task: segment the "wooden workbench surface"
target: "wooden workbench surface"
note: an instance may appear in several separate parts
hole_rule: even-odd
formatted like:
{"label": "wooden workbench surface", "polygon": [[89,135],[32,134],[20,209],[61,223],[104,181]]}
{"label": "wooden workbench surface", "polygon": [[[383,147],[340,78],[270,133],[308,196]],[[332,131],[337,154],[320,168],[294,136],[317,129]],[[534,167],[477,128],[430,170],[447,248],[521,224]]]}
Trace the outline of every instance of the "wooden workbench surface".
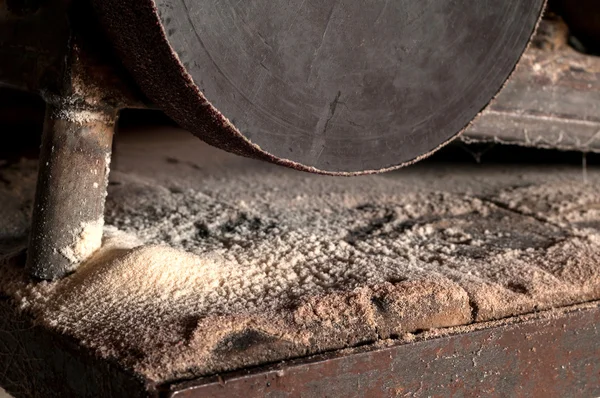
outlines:
{"label": "wooden workbench surface", "polygon": [[[339,178],[311,175],[229,155],[207,147],[181,131],[148,129],[123,135],[118,143],[109,190],[105,247],[72,276],[54,283],[28,281],[22,270],[22,256],[15,255],[25,239],[35,176],[35,162],[25,160],[0,167],[0,248],[4,257],[0,278],[6,330],[33,318],[39,327],[35,330],[58,347],[82,353],[83,363],[107,364],[93,376],[127,385],[165,386],[173,382],[356,346],[407,343],[428,332],[431,339],[451,329],[466,334],[493,321],[600,300],[600,169],[565,166],[515,165],[461,165],[430,162],[390,174],[352,178]],[[15,392],[27,384],[16,384],[6,385]]]}

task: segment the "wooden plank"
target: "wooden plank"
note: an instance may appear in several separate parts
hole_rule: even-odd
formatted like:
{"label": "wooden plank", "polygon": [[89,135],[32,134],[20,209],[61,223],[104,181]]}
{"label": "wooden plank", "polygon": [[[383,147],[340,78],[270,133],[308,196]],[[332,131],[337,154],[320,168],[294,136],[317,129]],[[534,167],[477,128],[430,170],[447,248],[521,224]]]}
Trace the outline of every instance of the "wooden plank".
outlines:
{"label": "wooden plank", "polygon": [[328,354],[162,386],[156,389],[133,374],[122,371],[118,365],[95,358],[68,339],[35,325],[3,299],[0,303],[0,384],[16,397],[52,397],[61,396],[84,397],[149,397],[153,396],[186,397],[283,397],[309,396],[354,397],[420,396],[505,396],[528,397],[567,396],[597,396],[600,392],[600,338],[598,328],[600,324],[600,308],[593,304],[560,312],[541,313],[528,319],[515,318],[472,328],[459,328],[433,332],[431,336],[417,336],[417,342],[396,344],[391,346],[371,345],[351,350],[334,351]]}
{"label": "wooden plank", "polygon": [[0,384],[7,392],[16,397],[133,397],[152,396],[151,387],[138,377],[124,371],[117,365],[108,361],[97,359],[81,348],[75,342],[35,324],[30,318],[22,314],[5,298],[0,298]]}
{"label": "wooden plank", "polygon": [[241,372],[177,384],[169,387],[171,398],[212,397],[325,397],[457,396],[466,397],[493,396],[528,397],[595,396],[600,395],[600,338],[598,328],[600,324],[600,310],[596,307],[544,319],[493,327],[482,330],[380,349],[370,348],[364,352],[345,354],[339,352],[316,358],[280,364],[261,369]]}
{"label": "wooden plank", "polygon": [[585,152],[600,152],[600,58],[579,53],[569,47],[564,47],[555,51],[548,51],[532,48],[526,53],[516,71],[490,108],[483,113],[462,136],[462,140],[468,142],[495,142],[543,148],[580,151]]}

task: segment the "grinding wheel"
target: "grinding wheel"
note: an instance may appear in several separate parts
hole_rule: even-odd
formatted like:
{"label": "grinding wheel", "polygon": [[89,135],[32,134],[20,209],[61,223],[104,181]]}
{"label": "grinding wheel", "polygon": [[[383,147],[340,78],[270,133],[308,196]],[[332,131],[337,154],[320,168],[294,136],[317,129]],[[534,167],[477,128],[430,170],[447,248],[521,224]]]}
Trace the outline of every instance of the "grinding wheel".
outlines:
{"label": "grinding wheel", "polygon": [[226,0],[94,0],[97,13],[125,65],[144,93],[178,123],[208,143],[238,154],[254,157],[305,170],[335,174],[347,174],[387,170],[408,164],[427,155],[459,134],[494,97],[514,69],[528,43],[543,10],[545,0],[411,0],[397,1],[313,0],[293,1],[271,0],[236,1]]}

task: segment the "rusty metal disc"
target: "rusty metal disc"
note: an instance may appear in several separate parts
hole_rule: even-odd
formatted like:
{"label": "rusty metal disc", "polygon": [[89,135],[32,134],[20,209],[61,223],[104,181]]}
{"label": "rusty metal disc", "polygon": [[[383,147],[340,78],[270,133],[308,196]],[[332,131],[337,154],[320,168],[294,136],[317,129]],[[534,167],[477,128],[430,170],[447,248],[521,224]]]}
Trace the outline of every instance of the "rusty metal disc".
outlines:
{"label": "rusty metal disc", "polygon": [[251,156],[302,169],[330,173],[354,173],[389,169],[409,163],[433,151],[460,133],[495,95],[513,70],[531,37],[544,5],[544,0],[453,0],[401,1],[309,0],[299,1],[261,0],[247,1],[213,0],[198,1],[182,0],[95,0],[96,9],[126,66],[146,95],[177,122],[210,144],[246,156]]}

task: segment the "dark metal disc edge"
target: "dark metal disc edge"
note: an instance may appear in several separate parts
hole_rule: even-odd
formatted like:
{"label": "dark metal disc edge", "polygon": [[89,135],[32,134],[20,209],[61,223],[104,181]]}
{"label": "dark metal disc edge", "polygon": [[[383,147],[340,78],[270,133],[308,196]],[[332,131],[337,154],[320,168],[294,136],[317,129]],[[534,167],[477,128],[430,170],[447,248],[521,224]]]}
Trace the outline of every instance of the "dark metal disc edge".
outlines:
{"label": "dark metal disc edge", "polygon": [[[98,17],[126,67],[143,92],[169,116],[182,126],[210,145],[238,155],[259,159],[298,170],[321,174],[339,176],[352,176],[387,172],[413,164],[428,157],[461,135],[495,99],[519,65],[522,55],[517,61],[502,85],[490,100],[467,125],[450,138],[427,153],[405,162],[372,170],[338,171],[323,170],[278,157],[265,151],[247,138],[222,114],[207,100],[170,46],[166,33],[162,26],[154,0],[91,0]],[[538,21],[531,29],[530,40],[524,45],[521,55],[525,52],[541,21],[547,0],[538,0]],[[155,76],[163,76],[160,82],[156,82]]]}

